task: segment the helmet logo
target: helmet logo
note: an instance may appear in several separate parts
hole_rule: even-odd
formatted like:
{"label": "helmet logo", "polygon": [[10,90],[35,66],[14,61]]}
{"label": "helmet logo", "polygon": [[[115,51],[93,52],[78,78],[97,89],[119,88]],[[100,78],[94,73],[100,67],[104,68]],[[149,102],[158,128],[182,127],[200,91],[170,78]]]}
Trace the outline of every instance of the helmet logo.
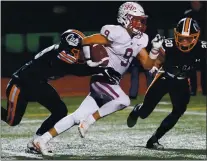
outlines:
{"label": "helmet logo", "polygon": [[127,4],[124,6],[124,10],[136,10],[136,7],[131,4]]}
{"label": "helmet logo", "polygon": [[70,34],[66,37],[66,41],[67,41],[69,45],[74,46],[78,46],[79,40],[80,39],[73,37],[76,35],[72,34]]}

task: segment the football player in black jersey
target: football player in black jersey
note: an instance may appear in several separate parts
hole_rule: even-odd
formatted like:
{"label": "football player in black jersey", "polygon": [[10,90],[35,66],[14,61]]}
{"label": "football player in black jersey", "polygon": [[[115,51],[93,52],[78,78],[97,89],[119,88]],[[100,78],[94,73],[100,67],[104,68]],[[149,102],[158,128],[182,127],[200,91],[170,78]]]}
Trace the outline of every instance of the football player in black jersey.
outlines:
{"label": "football player in black jersey", "polygon": [[[173,107],[172,111],[162,122],[156,131],[148,141],[146,145],[147,148],[160,149],[164,149],[163,145],[162,145],[157,141],[167,132],[172,129],[179,119],[185,112],[190,99],[190,95],[188,82],[188,78],[191,73],[194,69],[196,65],[196,61],[200,56],[202,54],[206,54],[207,42],[198,40],[200,33],[200,29],[196,21],[191,18],[182,18],[179,22],[174,30],[174,38],[165,39],[163,46],[160,50],[160,54],[157,60],[156,64],[157,68],[161,67],[158,71],[153,81],[149,87],[146,93],[143,104],[137,104],[129,115],[127,119],[127,123],[128,127],[132,127],[136,124],[138,117],[144,119],[148,117],[165,94],[169,93],[172,103]],[[156,67],[153,68],[156,69]]]}
{"label": "football player in black jersey", "polygon": [[[54,88],[49,84],[48,85],[48,80],[55,79],[62,77],[66,75],[86,76],[94,74],[103,73],[103,82],[107,82],[113,84],[118,83],[115,81],[119,81],[120,74],[114,71],[113,68],[95,67],[90,67],[84,62],[84,58],[82,50],[82,41],[85,36],[80,31],[71,29],[72,30],[68,30],[61,35],[61,40],[59,44],[55,44],[47,48],[40,52],[30,61],[23,66],[12,75],[12,77],[7,86],[6,92],[7,98],[7,109],[1,107],[1,119],[11,126],[14,126],[19,124],[25,112],[28,102],[35,101],[39,103],[48,109],[52,114],[42,123],[41,127],[37,130],[36,135],[41,135],[43,134],[55,125],[55,123],[67,115],[68,111],[66,106]],[[32,145],[28,143],[28,147],[32,149]]]}

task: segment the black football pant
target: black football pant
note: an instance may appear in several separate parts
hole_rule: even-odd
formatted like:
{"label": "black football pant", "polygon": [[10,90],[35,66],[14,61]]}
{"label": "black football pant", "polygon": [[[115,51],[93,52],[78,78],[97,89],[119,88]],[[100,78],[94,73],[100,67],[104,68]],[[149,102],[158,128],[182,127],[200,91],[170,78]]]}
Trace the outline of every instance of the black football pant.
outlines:
{"label": "black football pant", "polygon": [[203,95],[207,95],[207,75],[206,74],[207,70],[207,66],[206,62],[207,64],[206,60],[207,62],[206,57],[201,63],[201,83],[202,91]]}
{"label": "black football pant", "polygon": [[191,93],[196,95],[197,91],[197,71],[195,70],[191,72],[190,81]]}
{"label": "black football pant", "polygon": [[35,101],[39,103],[48,109],[51,113],[51,115],[42,123],[41,127],[37,130],[36,134],[41,135],[47,131],[55,125],[55,123],[67,115],[67,108],[63,101],[60,98],[60,97],[56,91],[52,86],[47,83],[34,83],[21,85],[14,80],[12,79],[9,83],[7,87],[6,93],[7,97],[7,109],[5,109],[1,107],[1,119],[7,123],[11,126],[14,126],[19,124],[25,112],[28,102],[32,101],[31,102]]}
{"label": "black football pant", "polygon": [[147,118],[152,112],[155,108],[156,106],[165,94],[169,93],[171,100],[173,108],[170,114],[164,119],[155,133],[156,138],[159,139],[176,124],[179,119],[184,113],[185,112],[190,99],[190,93],[189,88],[188,81],[189,80],[185,79],[180,80],[171,78],[167,78],[163,76],[165,74],[157,74],[148,89],[145,96],[143,104],[140,109],[139,112],[139,116],[143,119]]}

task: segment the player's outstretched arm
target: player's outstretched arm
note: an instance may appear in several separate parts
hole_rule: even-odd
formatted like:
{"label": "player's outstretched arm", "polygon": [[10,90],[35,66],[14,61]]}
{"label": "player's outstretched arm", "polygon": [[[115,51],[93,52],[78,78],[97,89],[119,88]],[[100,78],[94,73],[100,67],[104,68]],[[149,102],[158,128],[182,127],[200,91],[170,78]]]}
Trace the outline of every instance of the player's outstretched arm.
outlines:
{"label": "player's outstretched arm", "polygon": [[141,63],[144,68],[149,70],[150,69],[154,66],[155,62],[155,61],[157,58],[159,54],[159,49],[162,47],[163,39],[158,33],[154,39],[153,39],[151,43],[152,43],[152,48],[149,54],[148,53],[145,48],[142,49],[137,56],[137,59],[140,60]]}

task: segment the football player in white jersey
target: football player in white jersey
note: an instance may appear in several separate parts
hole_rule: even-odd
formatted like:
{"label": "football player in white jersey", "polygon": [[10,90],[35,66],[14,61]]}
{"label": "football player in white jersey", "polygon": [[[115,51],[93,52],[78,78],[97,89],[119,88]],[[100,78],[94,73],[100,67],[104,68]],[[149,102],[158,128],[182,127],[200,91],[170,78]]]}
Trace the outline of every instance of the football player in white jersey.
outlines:
{"label": "football player in white jersey", "polygon": [[[90,55],[90,45],[95,44],[100,44],[104,45],[107,52],[109,56],[109,61],[108,66],[112,67],[122,75],[126,72],[134,56],[138,58],[145,69],[150,69],[152,68],[157,57],[159,49],[162,45],[163,40],[159,34],[152,41],[152,48],[149,55],[145,48],[148,43],[148,36],[144,32],[146,28],[146,20],[148,16],[145,14],[143,9],[138,3],[134,2],[126,2],[120,6],[117,19],[120,25],[106,25],[102,27],[100,34],[95,34],[90,36],[83,39],[82,44],[84,45],[83,50],[89,66],[95,66],[100,65],[103,61],[97,62],[92,62]],[[90,92],[84,100],[76,111],[62,119],[51,129],[40,137],[36,138],[33,143],[40,152],[44,155],[49,155],[47,148],[46,143],[54,137],[63,132],[69,129],[73,126],[79,124],[78,128],[80,133],[81,137],[84,137],[87,130],[88,130],[89,126],[99,119],[116,111],[121,110],[130,105],[130,99],[124,92],[119,85],[111,85],[107,83],[100,82],[98,79],[98,75],[94,75],[91,80]]]}

